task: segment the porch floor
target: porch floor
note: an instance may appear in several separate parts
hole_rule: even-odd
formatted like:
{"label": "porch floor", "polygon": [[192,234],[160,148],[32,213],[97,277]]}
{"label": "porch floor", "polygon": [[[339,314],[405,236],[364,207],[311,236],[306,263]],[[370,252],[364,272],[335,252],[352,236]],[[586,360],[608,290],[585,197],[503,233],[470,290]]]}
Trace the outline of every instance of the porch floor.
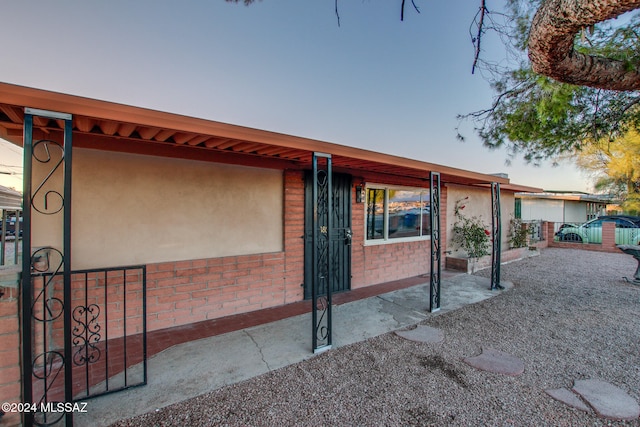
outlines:
{"label": "porch floor", "polygon": [[[148,332],[148,385],[87,400],[87,412],[74,414],[75,426],[107,426],[119,420],[147,412],[215,390],[312,357],[310,301],[304,301],[278,307],[164,330]],[[502,291],[490,291],[489,279],[457,272],[443,271],[441,291],[441,311],[432,314],[428,312],[429,296],[428,275],[385,283],[334,295],[333,302],[333,348],[365,340],[375,336],[414,325],[428,318],[498,295]],[[502,282],[508,291],[513,285],[507,282]]]}

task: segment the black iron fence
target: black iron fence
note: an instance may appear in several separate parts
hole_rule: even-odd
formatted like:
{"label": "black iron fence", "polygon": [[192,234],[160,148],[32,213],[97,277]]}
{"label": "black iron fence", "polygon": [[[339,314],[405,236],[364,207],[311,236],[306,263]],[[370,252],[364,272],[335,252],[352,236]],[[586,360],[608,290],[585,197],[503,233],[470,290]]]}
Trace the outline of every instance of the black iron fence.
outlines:
{"label": "black iron fence", "polygon": [[[65,401],[65,389],[70,382],[74,401],[98,396],[147,383],[146,320],[146,266],[137,266],[71,271],[71,301],[64,301],[64,275],[54,267],[57,262],[55,254],[36,251],[31,276],[32,288],[30,310],[32,333],[32,354],[27,356],[32,367],[32,375],[24,381],[31,381],[32,395],[30,401],[39,405]],[[34,417],[34,424],[49,425],[59,414],[36,413]],[[63,312],[71,309],[71,328],[65,333]],[[71,342],[71,354],[65,354],[65,341]]]}
{"label": "black iron fence", "polygon": [[0,266],[19,264],[21,259],[21,249],[22,229],[23,231],[22,211],[13,209],[0,209],[1,214],[0,225]]}

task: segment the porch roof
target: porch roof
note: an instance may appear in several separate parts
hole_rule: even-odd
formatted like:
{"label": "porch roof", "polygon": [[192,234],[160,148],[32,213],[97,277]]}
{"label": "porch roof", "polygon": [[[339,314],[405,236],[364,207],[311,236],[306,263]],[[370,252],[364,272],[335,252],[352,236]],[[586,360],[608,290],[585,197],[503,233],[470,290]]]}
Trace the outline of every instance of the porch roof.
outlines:
{"label": "porch roof", "polygon": [[[0,137],[22,146],[24,115],[25,107],[73,114],[73,145],[77,147],[227,163],[261,167],[289,169],[310,169],[313,152],[331,153],[334,170],[356,174],[360,171],[423,181],[428,179],[431,171],[440,173],[442,182],[470,185],[485,185],[491,182],[498,182],[504,190],[535,192],[542,189],[511,184],[508,178],[474,172],[322,141],[153,110],[4,83],[0,83]],[[64,122],[34,116],[34,137],[40,139],[61,135]]]}

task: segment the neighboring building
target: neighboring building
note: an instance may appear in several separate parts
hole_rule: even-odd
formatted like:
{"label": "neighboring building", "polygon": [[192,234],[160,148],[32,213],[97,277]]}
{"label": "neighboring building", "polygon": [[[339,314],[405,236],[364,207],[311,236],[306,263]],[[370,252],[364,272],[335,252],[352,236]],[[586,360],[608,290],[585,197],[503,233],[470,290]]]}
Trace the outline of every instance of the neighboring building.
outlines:
{"label": "neighboring building", "polygon": [[520,192],[516,194],[516,216],[526,221],[533,220],[540,220],[558,223],[581,223],[605,214],[607,209],[607,204],[611,203],[610,199],[604,196],[575,192],[568,193],[558,192]]}
{"label": "neighboring building", "polygon": [[8,188],[0,185],[0,209],[3,210],[14,211],[22,209],[22,194],[14,189]]}
{"label": "neighboring building", "polygon": [[[501,185],[503,248],[507,249],[507,231],[516,191],[541,191],[537,189],[511,184],[508,179],[320,141],[7,84],[0,84],[0,136],[18,145],[32,144],[33,154],[24,171],[32,170],[30,211],[25,210],[25,244],[32,248],[26,258],[32,281],[23,280],[27,294],[32,286],[33,316],[33,348],[45,351],[63,347],[62,313],[48,324],[35,323],[59,306],[63,265],[70,269],[71,301],[66,310],[76,309],[70,322],[86,322],[80,330],[90,331],[89,323],[98,322],[103,328],[100,340],[116,340],[131,334],[183,327],[194,323],[310,299],[315,259],[330,259],[332,268],[331,289],[341,292],[430,273],[432,243],[430,216],[439,212],[441,228],[436,240],[443,255],[450,243],[454,202],[469,196],[469,214],[481,216],[490,226],[492,217],[491,184]],[[320,225],[319,234],[333,230],[331,248],[313,248],[313,219],[323,211],[313,205],[322,197],[314,195],[313,160],[320,162],[318,192],[325,190],[322,168],[330,155],[333,171],[330,198],[333,205],[332,226]],[[15,359],[15,349],[0,349],[0,358]],[[84,333],[72,343],[81,347],[92,338]],[[441,178],[440,186],[432,187],[431,176]],[[65,152],[64,133],[72,143]],[[0,299],[0,303],[15,304],[17,321],[17,302]],[[95,319],[86,317],[94,309],[98,312]],[[36,300],[50,293],[46,303]],[[78,307],[84,317],[76,319]],[[100,347],[100,341],[85,346]],[[44,327],[46,338],[38,338]],[[17,396],[5,395],[5,402]]]}

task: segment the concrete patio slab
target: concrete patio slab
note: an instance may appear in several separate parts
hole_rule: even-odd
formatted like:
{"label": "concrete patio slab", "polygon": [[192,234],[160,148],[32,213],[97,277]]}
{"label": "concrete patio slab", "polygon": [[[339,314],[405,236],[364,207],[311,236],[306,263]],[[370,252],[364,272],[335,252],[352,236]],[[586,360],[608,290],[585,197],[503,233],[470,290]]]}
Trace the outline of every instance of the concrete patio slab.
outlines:
{"label": "concrete patio slab", "polygon": [[[100,427],[109,425],[119,420],[152,411],[265,373],[312,357],[311,340],[312,323],[311,312],[273,322],[174,346],[148,359],[148,385],[138,387],[88,400],[90,411],[86,414],[77,413],[73,420],[76,426]],[[429,284],[423,284],[339,305],[333,306],[333,348],[362,341],[372,337],[414,325],[431,316],[437,315],[501,294],[490,291],[490,279],[462,274],[443,280],[441,297],[442,305],[441,310],[433,314],[428,312],[429,294]],[[501,282],[508,290],[514,286],[509,282]]]}
{"label": "concrete patio slab", "polygon": [[524,371],[524,363],[518,358],[509,354],[488,347],[484,347],[480,355],[473,357],[465,358],[464,362],[477,369],[500,374],[512,376],[516,376],[521,375]]}
{"label": "concrete patio slab", "polygon": [[442,330],[435,328],[423,325],[418,325],[416,328],[408,330],[400,330],[395,332],[395,334],[401,337],[411,341],[426,343],[439,343],[443,342],[444,338],[444,334]]}
{"label": "concrete patio slab", "polygon": [[636,401],[623,390],[616,386],[605,381],[593,379],[587,380],[576,380],[574,384],[573,391],[577,393],[592,406],[598,415],[605,418],[616,420],[634,420],[640,418],[640,407]]}
{"label": "concrete patio slab", "polygon": [[587,412],[592,412],[591,408],[586,404],[575,394],[571,390],[564,388],[557,389],[548,389],[544,390],[548,395],[561,402],[567,405],[580,410]]}

